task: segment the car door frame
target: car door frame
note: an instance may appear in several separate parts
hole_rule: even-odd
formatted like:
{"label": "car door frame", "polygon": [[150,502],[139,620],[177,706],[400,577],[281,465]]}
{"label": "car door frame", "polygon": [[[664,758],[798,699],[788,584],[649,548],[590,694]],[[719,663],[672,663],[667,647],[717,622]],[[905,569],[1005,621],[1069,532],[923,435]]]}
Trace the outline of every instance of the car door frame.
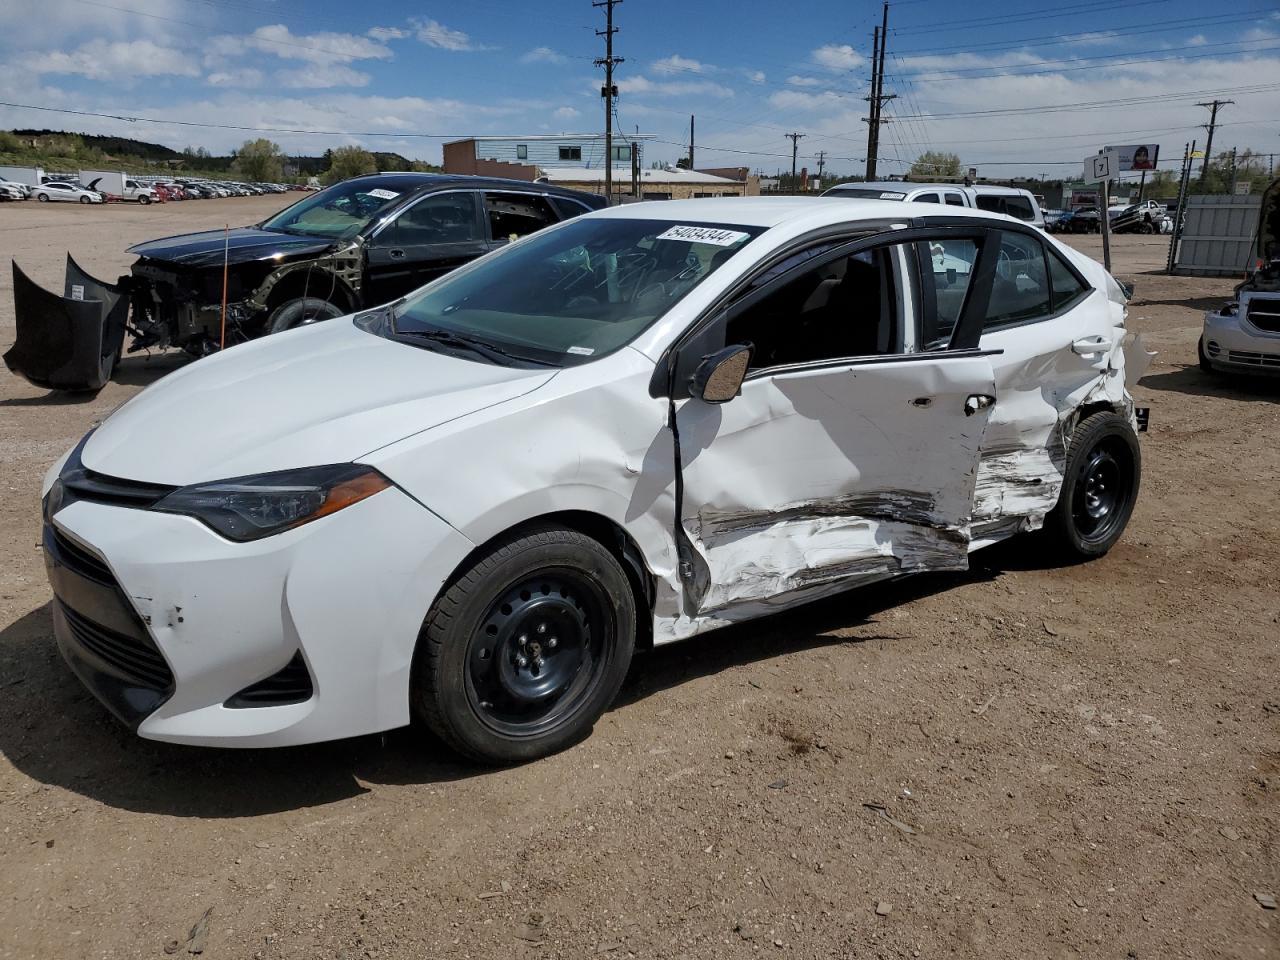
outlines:
{"label": "car door frame", "polygon": [[[364,243],[364,273],[361,298],[367,308],[392,301],[488,252],[488,231],[481,190],[472,186],[434,189],[412,198],[394,211],[369,234]],[[413,245],[439,254],[418,260],[412,259],[407,252],[403,255],[405,270],[385,269],[395,257],[393,251],[407,248],[378,244],[379,237],[396,224],[400,218],[423,202],[451,193],[468,193],[475,197],[473,220],[475,239],[462,242]],[[369,292],[377,286],[375,279],[379,273],[384,278],[405,276],[410,284],[403,291],[376,303],[370,301]],[[380,263],[382,250],[386,252],[388,263]]]}
{"label": "car door frame", "polygon": [[[776,366],[748,372],[743,382],[794,372],[873,367],[879,365],[980,358],[1000,352],[980,349],[978,345],[998,256],[991,241],[991,224],[977,219],[959,220],[953,217],[944,225],[902,227],[901,221],[844,226],[842,230],[806,235],[780,248],[733,284],[673,341],[658,362],[649,392],[656,397],[665,396],[670,403],[669,422],[673,435],[675,482],[674,535],[680,575],[684,587],[685,613],[692,618],[707,615],[701,599],[707,594],[709,570],[685,528],[685,468],[680,435],[678,401],[692,402],[688,382],[701,360],[723,348],[729,321],[801,275],[829,263],[873,248],[946,238],[973,239],[979,248],[964,306],[946,349],[921,352],[843,357]],[[752,282],[790,257],[824,243],[833,244],[822,252],[791,267],[752,290]],[[852,577],[834,579],[823,586],[843,589],[855,581]],[[752,597],[742,604],[749,609],[757,602],[768,602]],[[985,419],[988,402],[975,411]],[[980,446],[973,451],[975,471]]]}
{"label": "car door frame", "polygon": [[[553,200],[553,195],[545,191],[514,188],[481,186],[476,189],[480,196],[480,216],[483,222],[483,228],[487,242],[487,249],[491,251],[507,245],[512,241],[505,237],[497,237],[493,235],[491,222],[485,202],[486,195],[490,193],[539,197],[544,200],[556,219],[543,230],[574,217],[564,217]],[[583,203],[584,213],[591,211]]]}

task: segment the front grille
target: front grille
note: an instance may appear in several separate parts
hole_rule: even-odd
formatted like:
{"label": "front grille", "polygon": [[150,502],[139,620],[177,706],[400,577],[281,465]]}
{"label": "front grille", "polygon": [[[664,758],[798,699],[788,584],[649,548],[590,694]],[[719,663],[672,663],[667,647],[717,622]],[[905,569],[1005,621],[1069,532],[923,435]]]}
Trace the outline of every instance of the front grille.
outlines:
{"label": "front grille", "polygon": [[59,560],[69,569],[75,573],[97,583],[115,588],[116,582],[105,562],[82,548],[55,528],[49,527]]}
{"label": "front grille", "polygon": [[276,706],[306,702],[313,694],[313,685],[308,669],[299,650],[285,667],[276,673],[242,690],[226,701],[225,706],[231,708],[246,708]]}
{"label": "front grille", "polygon": [[159,692],[171,689],[174,679],[166,661],[148,637],[127,635],[111,630],[86,618],[58,600],[59,605],[73,637],[78,644],[107,664],[128,680],[138,686]]}
{"label": "front grille", "polygon": [[1269,332],[1280,333],[1280,299],[1255,298],[1249,300],[1246,315],[1249,322],[1258,329]]}
{"label": "front grille", "polygon": [[1275,368],[1280,369],[1280,355],[1276,355],[1253,352],[1229,351],[1228,358],[1231,362],[1235,363],[1268,368]]}

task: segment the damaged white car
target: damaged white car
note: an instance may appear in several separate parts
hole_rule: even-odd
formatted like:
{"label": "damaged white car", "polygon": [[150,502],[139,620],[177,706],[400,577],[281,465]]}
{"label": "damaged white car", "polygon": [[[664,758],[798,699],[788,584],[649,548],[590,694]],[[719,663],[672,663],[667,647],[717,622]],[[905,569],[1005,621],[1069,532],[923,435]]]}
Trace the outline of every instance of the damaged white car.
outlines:
{"label": "damaged white car", "polygon": [[636,204],[589,214],[520,240],[384,307],[236,347],[171,374],[124,405],[51,469],[44,487],[45,540],[58,645],[75,672],[116,715],[150,739],[225,746],[287,745],[387,730],[419,719],[461,753],[486,762],[514,762],[556,751],[583,736],[615,697],[634,652],[849,588],[919,571],[964,570],[973,549],[1042,526],[1047,544],[1075,558],[1103,555],[1122,534],[1139,490],[1138,418],[1125,384],[1125,296],[1102,267],[1025,224],[997,215],[915,203],[746,198]]}

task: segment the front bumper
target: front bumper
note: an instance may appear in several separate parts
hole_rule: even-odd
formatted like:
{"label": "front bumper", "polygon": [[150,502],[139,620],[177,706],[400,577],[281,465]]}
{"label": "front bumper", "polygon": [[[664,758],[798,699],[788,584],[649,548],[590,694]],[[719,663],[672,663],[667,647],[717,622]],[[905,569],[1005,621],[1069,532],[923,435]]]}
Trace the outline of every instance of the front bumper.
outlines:
{"label": "front bumper", "polygon": [[[149,739],[215,746],[264,747],[323,741],[395,728],[409,723],[409,680],[413,654],[422,620],[446,578],[474,546],[454,529],[394,487],[328,517],[264,540],[241,544],[226,541],[193,518],[83,501],[74,502],[55,514],[46,530],[46,559],[54,593],[54,625],[59,647],[77,677],[116,715]],[[246,689],[264,690],[263,680],[300,676],[309,679],[308,698],[286,697],[276,705],[269,696],[235,699]]]}
{"label": "front bumper", "polygon": [[1218,370],[1259,375],[1280,375],[1280,334],[1257,330],[1237,315],[1224,315],[1214,310],[1205,314],[1203,337],[1203,348],[1205,356],[1212,367]]}

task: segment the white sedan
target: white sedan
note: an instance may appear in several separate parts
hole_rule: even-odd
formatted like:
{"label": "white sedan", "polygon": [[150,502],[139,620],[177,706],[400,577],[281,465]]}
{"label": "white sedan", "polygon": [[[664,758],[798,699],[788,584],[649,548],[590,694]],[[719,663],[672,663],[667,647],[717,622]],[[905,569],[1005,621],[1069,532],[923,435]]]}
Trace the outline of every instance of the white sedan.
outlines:
{"label": "white sedan", "polygon": [[[1043,527],[1044,545],[1070,558],[1099,557],[1121,537],[1139,492],[1140,462],[1135,409],[1126,385],[1124,293],[1102,266],[1007,216],[902,202],[751,198],[634,204],[581,216],[508,245],[388,306],[241,345],[172,373],[125,404],[49,470],[42,494],[56,642],[77,676],[119,717],[147,738],[193,744],[272,747],[399,728],[415,716],[461,753],[483,762],[510,763],[555,752],[585,735],[617,694],[634,652],[908,572],[965,570],[974,549]],[[214,402],[218,412],[193,428],[189,412]]]}
{"label": "white sedan", "polygon": [[105,202],[101,193],[68,183],[58,182],[48,182],[32,189],[32,194],[37,201],[46,202],[62,201],[67,202],[78,202],[84,204]]}

